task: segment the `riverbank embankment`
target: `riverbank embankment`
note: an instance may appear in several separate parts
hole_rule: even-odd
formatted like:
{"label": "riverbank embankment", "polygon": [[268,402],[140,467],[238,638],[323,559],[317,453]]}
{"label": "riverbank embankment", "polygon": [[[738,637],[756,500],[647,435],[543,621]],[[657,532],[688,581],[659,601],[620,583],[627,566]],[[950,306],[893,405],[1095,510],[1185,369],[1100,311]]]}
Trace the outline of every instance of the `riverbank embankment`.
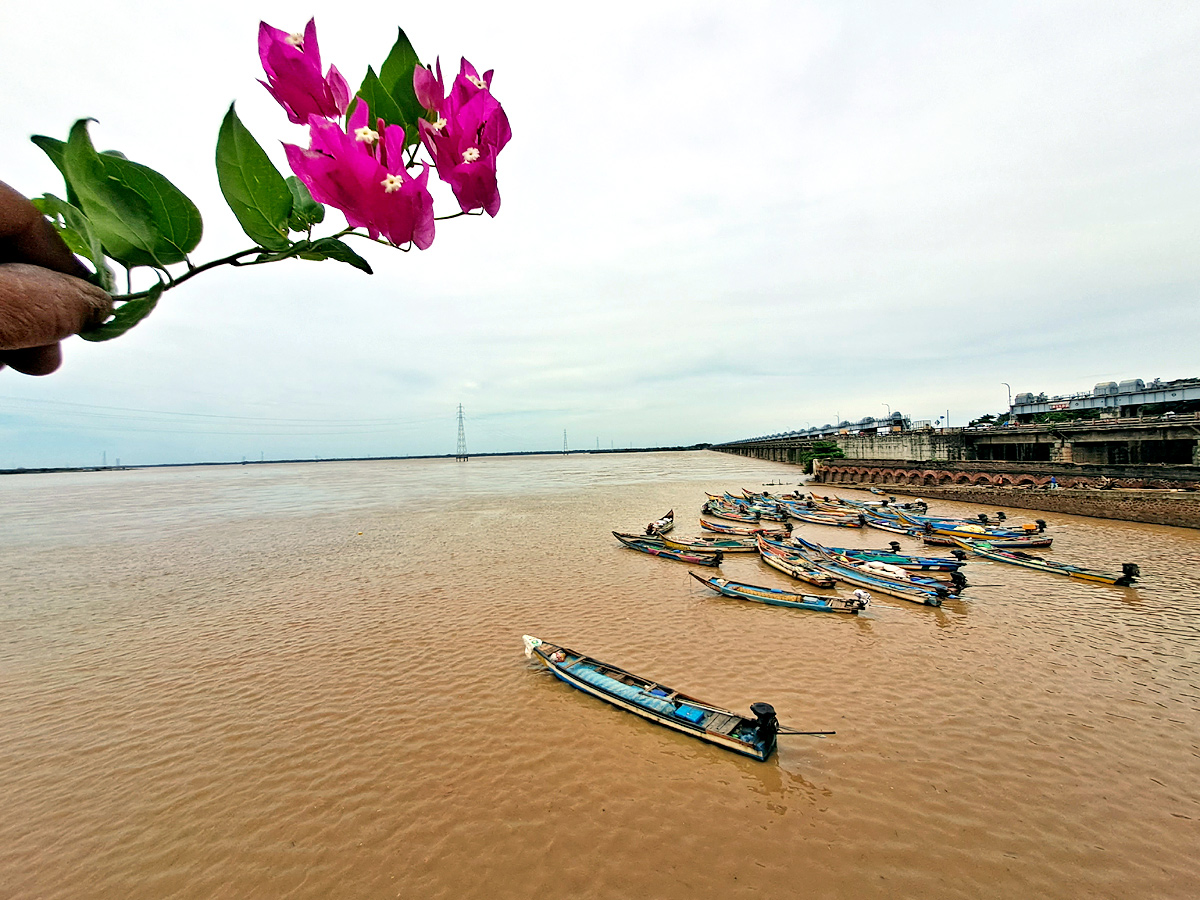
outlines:
{"label": "riverbank embankment", "polygon": [[996,488],[977,486],[914,486],[878,485],[888,492],[931,499],[940,499],[993,506],[1017,508],[1181,527],[1200,528],[1200,493],[1189,491],[1118,489],[1112,490]]}

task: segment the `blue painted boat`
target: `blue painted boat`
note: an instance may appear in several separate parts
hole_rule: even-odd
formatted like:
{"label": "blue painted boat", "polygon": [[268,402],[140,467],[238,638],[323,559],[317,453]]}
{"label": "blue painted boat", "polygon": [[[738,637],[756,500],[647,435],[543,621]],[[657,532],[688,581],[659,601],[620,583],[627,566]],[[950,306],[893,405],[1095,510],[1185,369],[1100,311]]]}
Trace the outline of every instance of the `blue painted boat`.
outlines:
{"label": "blue painted boat", "polygon": [[708,520],[701,518],[700,523],[701,528],[715,533],[742,536],[755,536],[759,534],[764,534],[770,537],[782,539],[790,535],[793,529],[791,523],[786,523],[778,530],[767,530],[760,527],[747,527],[727,524]]}
{"label": "blue painted boat", "polygon": [[897,519],[885,518],[863,512],[858,515],[860,520],[865,526],[892,533],[910,536],[915,536],[922,533],[922,529],[902,523]]}
{"label": "blue painted boat", "polygon": [[673,550],[664,546],[662,537],[633,537],[615,531],[611,533],[625,546],[653,556],[680,561],[692,564],[715,567],[720,565],[723,555],[720,550],[705,553]]}
{"label": "blue painted boat", "polygon": [[725,596],[775,606],[816,611],[844,613],[856,615],[869,604],[870,596],[866,591],[858,591],[859,596],[849,597],[812,595],[731,581],[727,579],[716,577],[705,577],[694,572],[688,572],[697,581]]}
{"label": "blue painted boat", "polygon": [[718,500],[709,499],[701,511],[713,517],[746,523],[758,524],[760,517],[758,513],[735,507],[731,504],[726,504]]}
{"label": "blue painted boat", "polygon": [[789,543],[820,553],[828,553],[844,556],[855,560],[880,562],[907,570],[931,572],[936,571],[952,572],[957,571],[965,565],[965,553],[960,550],[955,550],[962,558],[932,556],[926,557],[899,553],[900,545],[894,542],[894,548],[890,550],[875,550],[855,548],[828,547],[805,539],[799,535],[793,535],[789,541],[783,541],[785,545]]}
{"label": "blue painted boat", "polygon": [[542,664],[558,679],[583,692],[666,727],[764,762],[776,748],[779,725],[773,706],[766,703],[751,704],[752,717],[747,717],[700,700],[573,650],[525,634],[523,638],[526,656]]}
{"label": "blue painted boat", "polygon": [[940,606],[944,598],[951,597],[955,592],[950,586],[932,579],[911,576],[901,580],[874,573],[864,568],[868,563],[857,564],[853,561],[835,556],[803,553],[795,548],[760,539],[760,552],[764,560],[774,565],[773,558],[790,558],[797,564],[803,564],[836,580],[902,599],[930,606]]}
{"label": "blue painted boat", "polygon": [[1140,574],[1139,565],[1132,563],[1123,563],[1121,576],[1088,568],[1045,559],[1041,557],[1017,551],[1009,551],[998,548],[986,541],[971,541],[959,540],[958,544],[962,548],[992,560],[1021,566],[1039,571],[1095,582],[1128,587]]}

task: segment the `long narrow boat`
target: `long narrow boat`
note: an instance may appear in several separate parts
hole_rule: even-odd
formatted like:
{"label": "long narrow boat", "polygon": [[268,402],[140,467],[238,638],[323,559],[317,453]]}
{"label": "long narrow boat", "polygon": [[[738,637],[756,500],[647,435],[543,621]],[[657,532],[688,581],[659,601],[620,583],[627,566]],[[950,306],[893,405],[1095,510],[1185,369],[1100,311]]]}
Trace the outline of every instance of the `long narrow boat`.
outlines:
{"label": "long narrow boat", "polygon": [[915,536],[922,533],[922,529],[902,523],[898,520],[883,518],[865,513],[860,513],[859,519],[865,526],[892,533],[910,536]]}
{"label": "long narrow boat", "polygon": [[577,689],[658,724],[761,761],[767,759],[776,748],[779,725],[773,706],[766,703],[751,703],[753,718],[713,705],[573,650],[525,634],[523,638],[526,656],[543,664],[556,678]]}
{"label": "long narrow boat", "polygon": [[992,560],[1017,565],[1053,574],[1071,577],[1083,580],[1120,586],[1129,586],[1140,574],[1139,565],[1132,563],[1122,564],[1122,574],[1118,576],[1083,567],[1057,562],[1021,552],[1016,552],[1000,549],[986,541],[960,541],[958,546]]}
{"label": "long narrow boat", "polygon": [[[847,557],[824,548],[815,552],[810,552],[794,544],[762,540],[759,548],[764,544],[773,552],[785,555],[791,554],[794,561],[807,561],[823,571],[829,572],[828,565],[844,566],[876,579],[881,579],[905,590],[917,589],[933,593],[940,597],[956,595],[966,584],[965,577],[957,570],[946,572],[929,572],[921,574],[878,561],[866,561]],[[947,581],[938,576],[949,576]]]}
{"label": "long narrow boat", "polygon": [[752,537],[702,537],[685,540],[676,540],[663,536],[663,545],[670,549],[693,552],[713,552],[717,551],[732,552],[757,552],[757,541]]}
{"label": "long narrow boat", "polygon": [[[816,560],[808,559],[809,566],[839,581],[924,605],[940,606],[943,598],[951,596],[950,590],[945,587],[914,584],[903,584],[893,579],[880,577],[851,564],[823,557]],[[780,551],[767,545],[765,553],[760,549],[764,562],[774,565],[773,560],[782,559]]]}
{"label": "long narrow boat", "polygon": [[793,578],[818,587],[834,587],[837,581],[829,574],[810,564],[807,560],[803,560],[794,555],[786,554],[759,541],[760,559],[769,566]]}
{"label": "long narrow boat", "polygon": [[839,516],[809,511],[802,511],[794,505],[788,508],[788,515],[804,523],[830,526],[834,527],[863,528],[863,522],[857,517]]}
{"label": "long narrow boat", "polygon": [[855,560],[880,562],[911,571],[933,572],[937,571],[950,572],[959,570],[965,563],[965,556],[961,550],[954,551],[964,558],[950,557],[935,557],[917,556],[899,553],[899,544],[895,544],[895,550],[875,550],[855,548],[828,547],[805,539],[801,536],[795,535],[790,538],[790,543],[819,553],[826,552],[847,557]]}
{"label": "long narrow boat", "polygon": [[973,539],[989,540],[993,538],[1008,539],[1026,537],[1044,530],[1045,524],[1041,519],[1037,525],[1029,525],[1018,529],[991,527],[981,523],[962,520],[957,521],[914,516],[902,511],[897,511],[897,515],[901,522],[920,529],[925,534],[934,534]]}
{"label": "long narrow boat", "polygon": [[[1031,536],[1027,538],[1012,538],[1008,539],[998,538],[989,539],[988,542],[991,546],[1002,549],[1043,549],[1051,547],[1053,539],[1045,536]],[[923,543],[930,546],[958,546],[959,538],[942,535],[921,535]]]}
{"label": "long narrow boat", "polygon": [[721,504],[711,500],[704,505],[702,512],[713,517],[746,523],[759,523],[759,517],[757,513],[746,512],[735,508],[730,505]]}
{"label": "long narrow boat", "polygon": [[761,528],[751,528],[727,524],[720,522],[715,522],[701,518],[699,522],[702,529],[721,534],[743,536],[755,536],[759,534],[764,534],[770,537],[782,538],[788,536],[792,531],[791,523],[785,523],[780,530],[771,531]]}
{"label": "long narrow boat", "polygon": [[705,577],[694,572],[688,572],[693,578],[715,591],[729,597],[763,603],[768,605],[818,611],[844,613],[856,615],[869,604],[870,596],[866,591],[858,591],[859,597],[826,596],[806,594],[767,587],[751,585],[717,577]]}
{"label": "long narrow boat", "polygon": [[698,553],[673,550],[666,547],[661,543],[662,539],[658,538],[656,543],[654,538],[633,539],[626,535],[613,531],[613,535],[623,544],[628,547],[651,555],[693,564],[715,567],[719,566],[722,560],[722,554],[719,550],[714,553]]}
{"label": "long narrow boat", "polygon": [[891,596],[920,604],[932,606],[941,606],[943,598],[950,596],[950,592],[943,588],[935,591],[916,586],[905,586],[896,581],[871,575],[856,567],[828,560],[822,560],[815,563],[821,570],[837,580]]}
{"label": "long narrow boat", "polygon": [[672,530],[674,526],[674,514],[673,509],[659,519],[648,524],[645,528],[645,535],[661,534]]}

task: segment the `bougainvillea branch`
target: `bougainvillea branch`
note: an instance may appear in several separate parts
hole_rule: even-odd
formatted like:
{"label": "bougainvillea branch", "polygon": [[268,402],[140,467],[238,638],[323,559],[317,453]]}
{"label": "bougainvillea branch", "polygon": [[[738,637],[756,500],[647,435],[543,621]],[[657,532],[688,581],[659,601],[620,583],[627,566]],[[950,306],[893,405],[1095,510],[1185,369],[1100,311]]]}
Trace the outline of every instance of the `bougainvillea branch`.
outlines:
{"label": "bougainvillea branch", "polygon": [[[88,119],[77,120],[65,141],[39,135],[32,138],[65,178],[65,199],[48,193],[33,201],[76,254],[91,264],[93,282],[111,293],[116,285],[115,267],[125,268],[126,294],[114,294],[115,314],[103,325],[80,336],[95,341],[114,339],[147,317],[164,292],[219,266],[245,267],[293,259],[340,261],[371,275],[371,265],[342,239],[354,237],[404,250],[429,248],[436,235],[435,223],[467,215],[496,215],[500,205],[495,158],[512,137],[506,114],[491,93],[492,71],[480,76],[466,59],[447,93],[438,60],[435,69],[421,65],[403,29],[377,73],[370,65],[359,90],[351,96],[346,80],[332,64],[323,74],[314,20],[300,33],[289,33],[260,22],[258,48],[266,79],[260,81],[282,107],[289,121],[308,126],[309,146],[283,145],[293,175],[282,175],[231,106],[219,127],[215,169],[222,194],[253,247],[197,265],[189,258],[202,238],[203,223],[196,205],[162,174],[113,151],[96,152],[91,140]],[[432,171],[451,188],[460,210],[436,217],[428,184]],[[348,227],[316,238],[312,230],[324,222],[327,206],[342,212]],[[156,279],[150,288],[133,292],[131,272],[146,268]]]}

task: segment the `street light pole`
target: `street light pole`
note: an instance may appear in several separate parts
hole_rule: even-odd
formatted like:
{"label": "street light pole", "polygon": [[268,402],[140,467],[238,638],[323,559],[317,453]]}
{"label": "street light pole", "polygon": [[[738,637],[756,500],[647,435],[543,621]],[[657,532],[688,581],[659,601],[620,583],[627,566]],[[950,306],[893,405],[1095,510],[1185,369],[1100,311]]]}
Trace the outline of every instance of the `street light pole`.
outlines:
{"label": "street light pole", "polygon": [[891,412],[890,405],[886,403],[883,403],[887,409],[889,419],[891,416]]}
{"label": "street light pole", "polygon": [[1012,399],[1011,386],[1007,383],[1000,383],[1008,389],[1008,402],[1010,410],[1012,405]]}

